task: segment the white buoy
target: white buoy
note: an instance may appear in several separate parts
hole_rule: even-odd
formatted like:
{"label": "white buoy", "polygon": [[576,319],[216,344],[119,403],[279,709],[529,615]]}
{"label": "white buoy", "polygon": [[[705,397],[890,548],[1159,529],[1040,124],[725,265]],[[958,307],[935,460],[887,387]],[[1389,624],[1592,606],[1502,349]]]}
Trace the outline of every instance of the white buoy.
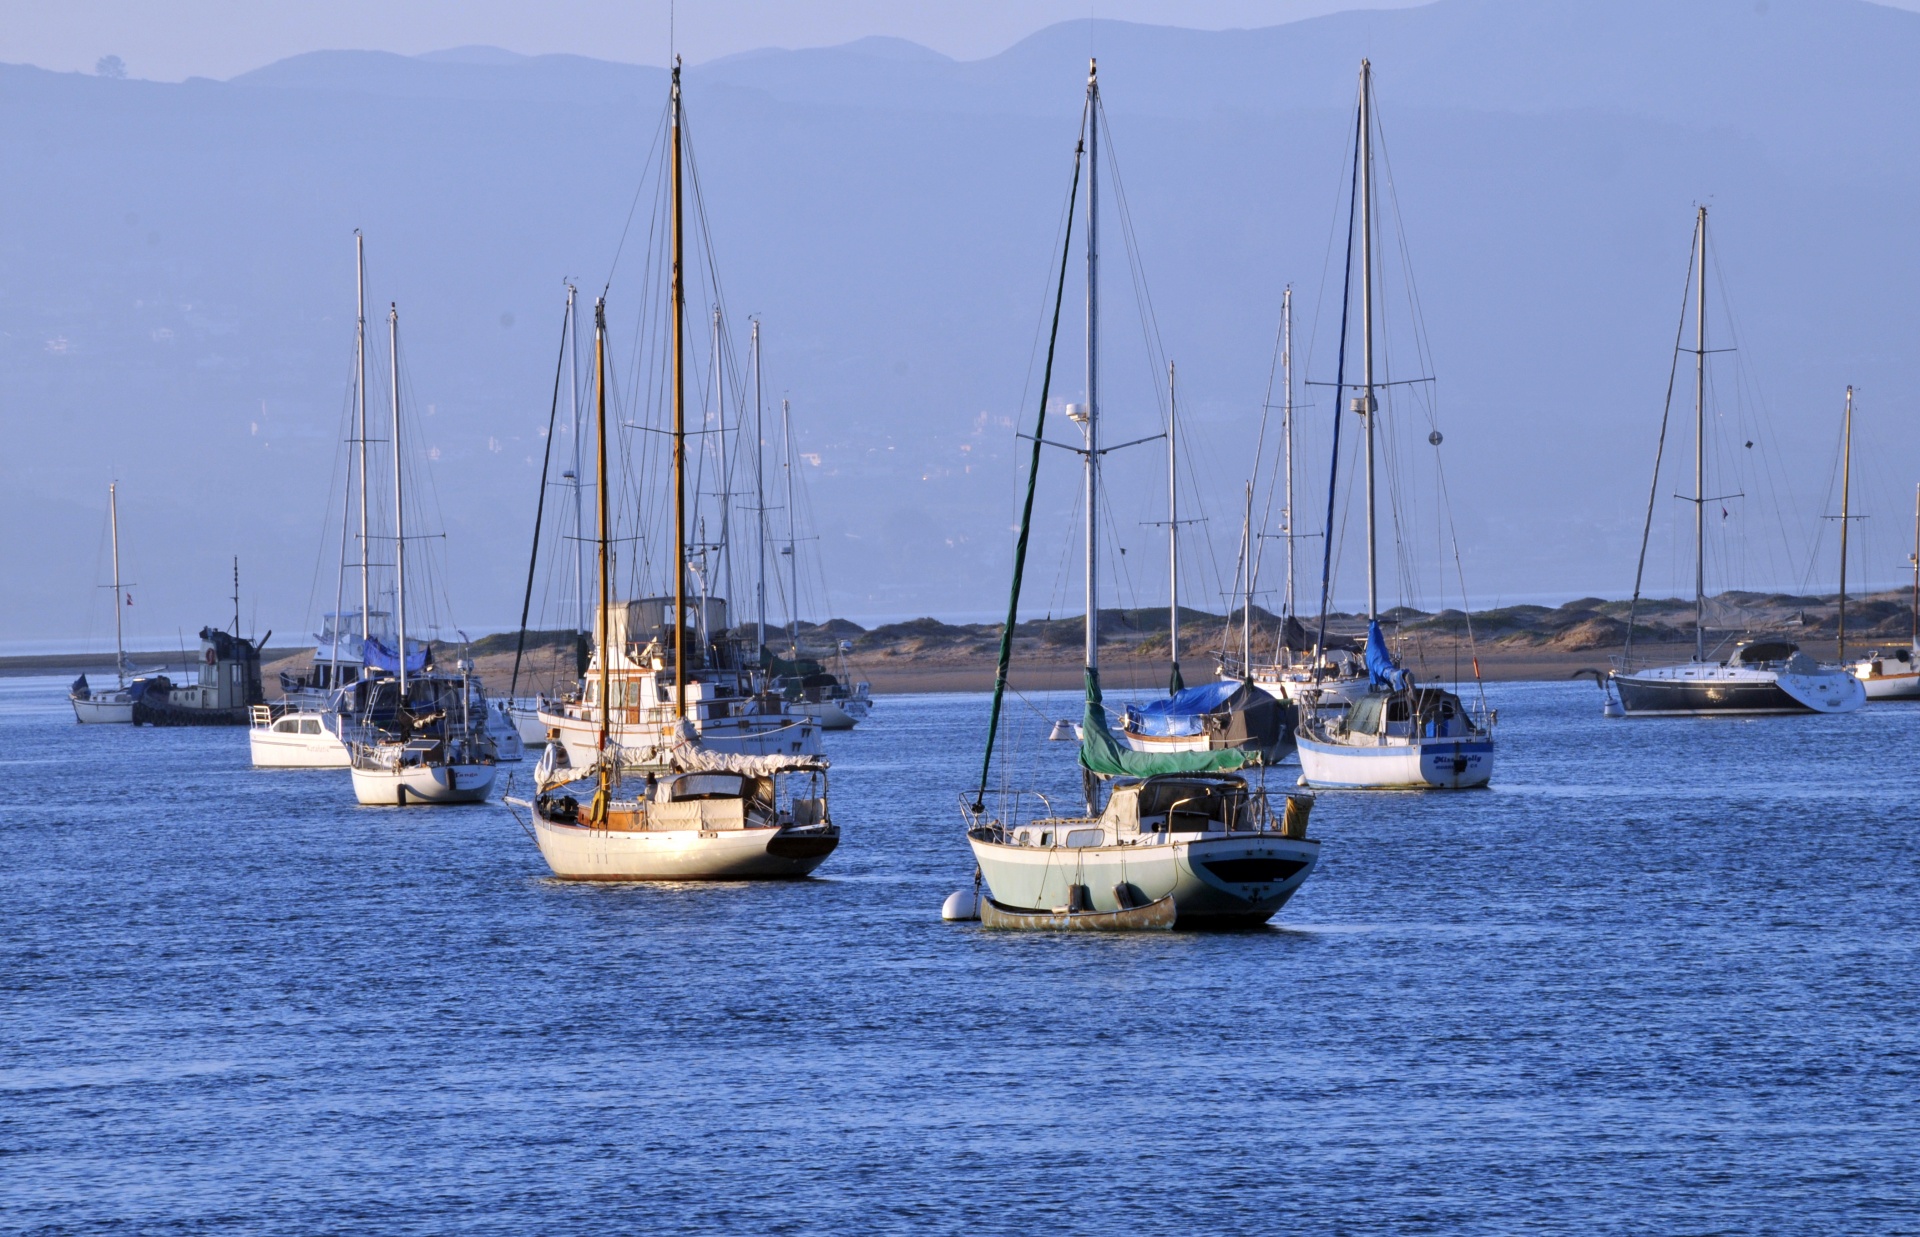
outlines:
{"label": "white buoy", "polygon": [[1049,741],[1081,741],[1080,725],[1065,719],[1055,720],[1049,736]]}
{"label": "white buoy", "polygon": [[944,921],[973,921],[979,918],[978,902],[973,891],[969,889],[962,889],[950,894],[943,904],[941,915]]}
{"label": "white buoy", "polygon": [[1304,788],[1309,786],[1308,778],[1303,774],[1297,779],[1297,785]]}
{"label": "white buoy", "polygon": [[1603,717],[1612,718],[1623,717],[1625,713],[1623,706],[1619,700],[1610,696],[1604,701],[1602,713]]}

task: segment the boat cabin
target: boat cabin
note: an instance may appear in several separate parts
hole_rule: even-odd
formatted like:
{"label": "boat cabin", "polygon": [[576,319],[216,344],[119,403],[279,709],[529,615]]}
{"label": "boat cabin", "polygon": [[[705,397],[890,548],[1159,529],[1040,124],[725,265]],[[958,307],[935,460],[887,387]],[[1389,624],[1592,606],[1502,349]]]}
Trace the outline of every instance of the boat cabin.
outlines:
{"label": "boat cabin", "polygon": [[1438,688],[1416,687],[1394,692],[1372,691],[1356,699],[1349,707],[1344,724],[1346,734],[1385,738],[1456,738],[1477,735],[1480,731],[1463,702],[1454,694]]}
{"label": "boat cabin", "polygon": [[1016,845],[1081,847],[1123,845],[1145,838],[1164,841],[1167,835],[1198,835],[1260,829],[1265,821],[1264,805],[1251,795],[1244,779],[1235,774],[1157,774],[1144,779],[1120,778],[1113,780],[1107,804],[1099,818],[1043,818],[1012,829],[1007,838]]}
{"label": "boat cabin", "polygon": [[1803,674],[1811,673],[1817,669],[1817,664],[1812,657],[1802,652],[1796,643],[1781,639],[1757,639],[1740,643],[1730,664],[1748,668],[1759,669],[1766,668],[1783,669],[1790,673]]}

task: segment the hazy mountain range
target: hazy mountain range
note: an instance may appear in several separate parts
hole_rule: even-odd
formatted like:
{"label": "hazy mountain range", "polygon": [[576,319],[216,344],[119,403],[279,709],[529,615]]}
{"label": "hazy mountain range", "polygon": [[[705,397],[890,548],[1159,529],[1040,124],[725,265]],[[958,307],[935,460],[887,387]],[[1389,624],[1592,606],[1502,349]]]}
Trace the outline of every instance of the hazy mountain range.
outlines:
{"label": "hazy mountain range", "polygon": [[[1443,0],[1425,8],[1341,14],[1263,30],[1208,33],[1101,22],[1057,25],[990,59],[962,63],[896,40],[737,56],[688,69],[686,93],[730,312],[763,318],[770,390],[793,398],[830,599],[812,604],[860,619],[985,616],[1003,604],[1016,480],[1014,422],[1032,418],[1031,368],[1090,51],[1097,54],[1133,228],[1165,352],[1175,360],[1210,553],[1194,537],[1192,590],[1216,593],[1231,556],[1284,283],[1296,285],[1300,379],[1329,380],[1355,68],[1370,56],[1425,345],[1415,348],[1404,294],[1393,375],[1435,378],[1449,489],[1472,604],[1626,593],[1632,577],[1696,202],[1712,207],[1714,329],[1716,418],[1731,446],[1709,487],[1719,494],[1712,587],[1802,587],[1830,498],[1842,388],[1858,384],[1856,579],[1897,580],[1910,537],[1915,367],[1920,15],[1844,0]],[[368,235],[372,303],[399,301],[442,514],[453,618],[475,632],[516,620],[566,276],[591,292],[605,281],[665,99],[664,69],[465,48],[430,57],[316,51],[222,82],[144,83],[0,66],[6,176],[0,182],[0,390],[10,586],[0,600],[0,639],[58,642],[112,631],[99,595],[105,481],[117,474],[138,629],[163,640],[225,613],[230,555],[241,556],[250,626],[304,628],[339,535],[322,525],[351,359],[354,228]],[[1406,548],[1383,573],[1391,601],[1445,606],[1425,422],[1409,415],[1394,430]],[[1115,462],[1114,539],[1128,547],[1109,604],[1153,604],[1164,588],[1162,459],[1151,446]],[[1117,222],[1109,243],[1108,410],[1118,434],[1158,425]],[[1072,464],[1050,459],[1031,608],[1078,611],[1068,548]],[[1668,494],[1690,486],[1690,434],[1670,440],[1649,588],[1691,588]],[[1317,531],[1324,513],[1326,390],[1302,385],[1302,529]],[[1340,594],[1349,608],[1358,590],[1356,513],[1342,502]],[[1078,339],[1067,338],[1055,394],[1079,394]],[[1811,581],[1827,592],[1834,565],[1827,547]]]}

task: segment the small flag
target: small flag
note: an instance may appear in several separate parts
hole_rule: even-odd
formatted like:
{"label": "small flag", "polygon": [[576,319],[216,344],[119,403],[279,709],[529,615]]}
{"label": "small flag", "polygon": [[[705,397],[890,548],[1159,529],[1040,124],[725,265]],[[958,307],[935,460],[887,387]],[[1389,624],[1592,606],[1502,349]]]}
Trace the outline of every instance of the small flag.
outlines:
{"label": "small flag", "polygon": [[129,592],[126,596],[126,605],[131,606],[133,605],[133,600],[131,595]]}
{"label": "small flag", "polygon": [[1723,521],[1729,518],[1729,513],[1727,507],[1726,509],[1723,504],[1722,513]]}

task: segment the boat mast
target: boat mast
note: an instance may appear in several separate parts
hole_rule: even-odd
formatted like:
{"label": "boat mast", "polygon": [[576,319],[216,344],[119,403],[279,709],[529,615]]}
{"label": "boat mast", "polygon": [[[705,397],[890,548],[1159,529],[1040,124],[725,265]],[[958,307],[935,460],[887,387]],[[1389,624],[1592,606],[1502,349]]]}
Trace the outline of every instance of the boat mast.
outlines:
{"label": "boat mast", "polygon": [[1853,389],[1849,384],[1846,393],[1843,436],[1843,481],[1841,518],[1837,656],[1843,664],[1846,659],[1847,558],[1850,496],[1850,462]]}
{"label": "boat mast", "polygon": [[1371,61],[1363,60],[1361,68],[1360,133],[1362,308],[1363,393],[1354,408],[1363,418],[1365,437],[1368,620],[1378,618],[1376,506],[1375,417],[1372,288],[1374,190],[1372,184],[1370,99],[1371,93]]}
{"label": "boat mast", "polygon": [[1084,479],[1085,527],[1085,665],[1090,675],[1098,667],[1097,523],[1098,473],[1098,280],[1098,215],[1097,140],[1100,120],[1096,61],[1090,59],[1087,89],[1087,154],[1088,176],[1086,264],[1086,388]]}
{"label": "boat mast", "polygon": [[364,668],[366,642],[370,639],[370,617],[371,595],[369,554],[370,548],[368,490],[368,431],[366,401],[367,374],[364,258],[364,238],[356,229],[357,303],[356,334],[356,411],[358,434],[360,554],[362,664]]}
{"label": "boat mast", "polygon": [[596,546],[598,579],[599,687],[600,711],[597,743],[599,774],[603,803],[610,774],[605,757],[610,741],[610,676],[611,644],[609,620],[610,596],[610,515],[606,425],[605,336],[604,296],[596,299],[594,367],[596,440]]}
{"label": "boat mast", "polygon": [[390,361],[392,428],[392,446],[396,527],[396,611],[398,634],[398,675],[401,707],[405,706],[408,688],[406,622],[404,571],[405,548],[402,465],[397,357],[397,305],[390,304]]}
{"label": "boat mast", "polygon": [[125,688],[127,664],[124,652],[122,608],[123,598],[118,547],[117,514],[117,482],[110,482],[109,490],[111,535],[113,566],[114,609],[116,633],[116,675],[120,687]]}
{"label": "boat mast", "polygon": [[1177,406],[1174,362],[1169,361],[1169,412],[1168,435],[1169,497],[1169,527],[1170,615],[1169,644],[1171,669],[1170,690],[1178,690],[1181,683],[1179,665],[1178,542],[1177,471]]}
{"label": "boat mast", "polygon": [[725,404],[722,380],[722,319],[720,307],[716,304],[713,311],[712,324],[712,365],[715,402],[715,428],[721,505],[718,542],[719,567],[714,573],[714,584],[708,587],[706,595],[711,595],[716,588],[724,586],[723,596],[731,606],[734,598],[733,561],[730,549],[731,480],[725,421]]}
{"label": "boat mast", "polygon": [[1283,342],[1282,359],[1284,387],[1283,434],[1285,499],[1283,517],[1286,533],[1286,562],[1285,607],[1288,617],[1295,612],[1295,578],[1293,502],[1293,391],[1291,357],[1292,335],[1291,284],[1283,290]]}
{"label": "boat mast", "polygon": [[576,632],[586,630],[589,601],[583,504],[581,426],[578,395],[579,385],[577,346],[576,287],[569,282],[565,316],[570,368],[570,415],[572,430],[572,481],[574,517]]}
{"label": "boat mast", "polygon": [[1697,223],[1696,354],[1696,493],[1694,501],[1696,508],[1696,643],[1695,662],[1704,662],[1706,657],[1704,602],[1704,419],[1705,296],[1706,230],[1707,208],[1703,205],[1698,208]]}
{"label": "boat mast", "polygon": [[1916,486],[1915,528],[1915,548],[1911,559],[1914,569],[1913,604],[1913,626],[1911,644],[1916,647],[1920,647],[1920,486]]}
{"label": "boat mast", "polygon": [[766,586],[767,532],[764,504],[764,411],[760,345],[760,322],[756,319],[752,325],[750,349],[753,368],[756,448],[754,454],[755,505],[757,532],[757,565],[756,588],[757,632],[755,659],[759,659],[766,642]]}
{"label": "boat mast", "polygon": [[786,551],[789,561],[791,594],[789,606],[790,624],[790,658],[797,658],[797,627],[799,599],[798,595],[796,534],[790,408],[790,400],[783,398],[782,405],[783,445],[785,460],[788,520],[788,535]]}
{"label": "boat mast", "polygon": [[1254,531],[1252,523],[1253,493],[1253,484],[1251,480],[1246,483],[1245,502],[1245,514],[1243,524],[1243,538],[1245,549],[1243,556],[1243,658],[1242,665],[1244,674],[1251,676],[1251,597],[1253,585],[1253,567]]}
{"label": "boat mast", "polygon": [[685,492],[685,457],[684,292],[681,165],[682,153],[680,62],[676,56],[671,79],[671,185],[672,415],[672,463],[674,479],[674,634],[675,684],[674,705],[676,719],[685,719],[686,539]]}

